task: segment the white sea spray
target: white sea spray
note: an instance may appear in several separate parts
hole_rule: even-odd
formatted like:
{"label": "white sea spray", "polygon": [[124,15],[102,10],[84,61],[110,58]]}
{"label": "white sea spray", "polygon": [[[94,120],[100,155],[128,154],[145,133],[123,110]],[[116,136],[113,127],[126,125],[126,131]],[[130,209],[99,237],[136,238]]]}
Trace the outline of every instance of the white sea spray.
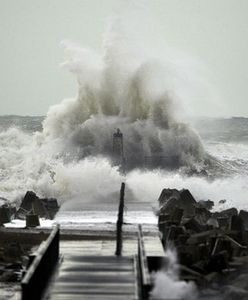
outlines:
{"label": "white sea spray", "polygon": [[167,248],[166,253],[165,251],[166,265],[162,269],[153,274],[153,288],[150,294],[150,298],[156,300],[167,300],[192,299],[196,299],[197,293],[197,288],[193,282],[187,282],[179,279],[179,268],[177,258],[176,250],[172,248]]}
{"label": "white sea spray", "polygon": [[[190,125],[185,123],[182,111],[192,106],[191,98],[197,98],[200,102],[205,87],[201,85],[201,76],[194,76],[194,63],[175,54],[152,26],[148,18],[140,19],[141,12],[130,6],[123,15],[112,18],[103,36],[102,54],[68,42],[64,42],[65,60],[62,66],[75,74],[78,82],[78,92],[75,98],[65,100],[49,109],[43,125],[43,132],[26,133],[20,129],[12,128],[0,132],[0,196],[14,201],[19,199],[28,190],[32,190],[42,197],[57,197],[61,203],[73,198],[83,202],[90,199],[101,201],[117,190],[124,179],[112,162],[112,134],[118,127],[122,130],[124,137],[124,153],[127,164],[127,173],[125,179],[135,198],[156,203],[162,188],[188,188],[197,199],[209,198],[217,203],[221,199],[227,199],[226,206],[234,205],[238,208],[247,208],[246,200],[247,188],[246,182],[247,176],[237,173],[233,176],[208,179],[194,175],[186,176],[182,169],[203,171],[208,171],[208,166],[205,162],[208,155],[205,149],[221,158],[223,148],[203,147],[200,137]],[[152,159],[152,163],[148,166],[143,163],[147,157]],[[248,151],[245,144],[241,149],[244,154]],[[195,91],[201,91],[198,95]]]}

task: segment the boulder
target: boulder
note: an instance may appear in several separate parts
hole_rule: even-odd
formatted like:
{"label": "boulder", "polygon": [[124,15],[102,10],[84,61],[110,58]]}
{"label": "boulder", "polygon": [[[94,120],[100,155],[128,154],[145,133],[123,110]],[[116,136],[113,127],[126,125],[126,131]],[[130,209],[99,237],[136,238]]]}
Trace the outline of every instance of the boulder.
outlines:
{"label": "boulder", "polygon": [[241,300],[247,300],[248,298],[248,291],[244,289],[233,286],[229,285],[231,286],[225,286],[223,292],[223,299],[228,300],[232,300],[236,299]]}
{"label": "boulder", "polygon": [[232,207],[232,208],[224,210],[219,212],[214,212],[216,213],[212,214],[218,218],[219,217],[232,217],[234,215],[238,215],[238,210],[236,208]]}
{"label": "boulder", "polygon": [[172,212],[171,216],[171,220],[176,223],[180,224],[181,222],[184,210],[176,206]]}
{"label": "boulder", "polygon": [[229,217],[223,216],[225,217],[218,217],[217,220],[219,228],[223,229],[224,230],[228,230],[230,227],[231,218]]}
{"label": "boulder", "polygon": [[205,268],[207,272],[220,272],[224,269],[228,268],[228,255],[227,251],[223,251],[209,257],[207,262]]}
{"label": "boulder", "polygon": [[10,209],[8,205],[5,204],[1,206],[0,209],[0,225],[2,225],[11,221],[11,213]]}
{"label": "boulder", "polygon": [[214,236],[214,237],[217,236],[218,232],[218,230],[216,229],[211,230],[203,231],[203,232],[190,235],[189,239],[187,241],[188,244],[199,244],[209,242],[210,239]]}
{"label": "boulder", "polygon": [[217,218],[216,218],[212,216],[213,217],[210,217],[207,221],[207,225],[213,228],[219,228],[219,224]]}
{"label": "boulder", "polygon": [[189,216],[194,216],[195,214],[195,206],[197,202],[196,201],[188,189],[184,189],[180,191],[181,203],[181,208],[185,209],[184,210],[184,215]]}
{"label": "boulder", "polygon": [[169,214],[161,214],[163,213],[159,214],[158,221],[159,224],[170,220],[171,219],[171,215]]}
{"label": "boulder", "polygon": [[[164,189],[159,198],[160,209],[159,212],[159,228],[163,236],[163,245],[166,246],[172,241],[177,250],[179,261],[182,267],[186,267],[195,273],[181,272],[181,278],[188,280],[193,280],[202,287],[210,284],[219,288],[217,284],[229,278],[239,275],[241,270],[244,270],[244,263],[248,264],[248,211],[241,210],[238,215],[238,210],[234,207],[217,212],[210,211],[214,203],[210,200],[197,202],[188,190]],[[241,285],[238,284],[231,287],[228,296],[238,294],[245,299],[246,292],[241,289],[248,290],[247,278],[245,276],[240,279]],[[195,275],[198,272],[201,276]]]}
{"label": "boulder", "polygon": [[34,214],[40,216],[38,217],[48,218],[52,219],[55,215],[57,212],[59,208],[57,200],[53,198],[49,198],[41,199],[33,192],[32,191],[28,191],[24,197],[19,208],[16,213],[16,217],[20,219],[24,219],[25,220],[27,215],[30,214]]}
{"label": "boulder", "polygon": [[204,208],[208,210],[211,210],[213,208],[214,204],[214,202],[210,200],[201,200],[197,203],[201,206],[200,207]]}
{"label": "boulder", "polygon": [[248,274],[246,273],[238,275],[232,283],[232,285],[238,288],[242,288],[248,290]]}
{"label": "boulder", "polygon": [[24,251],[21,245],[17,242],[12,242],[10,243],[5,245],[4,250],[4,257],[5,261],[9,261],[14,262],[12,261],[19,262],[20,260],[20,256],[24,254]]}
{"label": "boulder", "polygon": [[31,214],[37,214],[41,217],[47,217],[48,215],[46,208],[34,192],[28,190],[24,197],[19,208],[16,213],[16,217],[20,219],[26,219],[26,215]]}
{"label": "boulder", "polygon": [[27,215],[26,216],[26,225],[27,229],[29,227],[35,227],[40,226],[39,217],[37,214],[29,214]]}
{"label": "boulder", "polygon": [[197,218],[192,218],[190,219],[183,224],[186,229],[193,233],[199,233],[207,229],[206,228],[206,227],[198,222],[196,219]]}
{"label": "boulder", "polygon": [[233,215],[231,219],[231,228],[229,229],[236,231],[240,233],[244,231],[245,229],[244,223],[242,218],[241,217],[237,215]]}
{"label": "boulder", "polygon": [[202,225],[206,225],[208,221],[211,217],[212,215],[210,211],[203,207],[198,207],[200,206],[196,205],[195,210],[195,219]]}
{"label": "boulder", "polygon": [[160,207],[165,205],[170,199],[177,199],[177,201],[180,197],[180,194],[178,190],[176,189],[163,189],[160,195],[158,200],[159,204]]}
{"label": "boulder", "polygon": [[163,214],[170,214],[174,212],[175,207],[179,208],[183,210],[183,215],[186,217],[191,217],[195,215],[195,206],[196,202],[195,200],[189,191],[190,190],[183,190],[179,191],[175,189],[163,189],[163,190],[158,200],[159,201],[160,209],[160,213]]}
{"label": "boulder", "polygon": [[43,198],[45,199],[40,199],[45,207],[48,213],[50,219],[53,219],[58,211],[59,209],[59,207],[57,199],[53,198]]}
{"label": "boulder", "polygon": [[217,203],[222,204],[226,203],[226,199],[220,199],[222,200],[218,200],[220,201]]}
{"label": "boulder", "polygon": [[239,215],[239,217],[243,220],[243,224],[244,224],[246,230],[248,230],[248,211],[242,210],[240,210]]}

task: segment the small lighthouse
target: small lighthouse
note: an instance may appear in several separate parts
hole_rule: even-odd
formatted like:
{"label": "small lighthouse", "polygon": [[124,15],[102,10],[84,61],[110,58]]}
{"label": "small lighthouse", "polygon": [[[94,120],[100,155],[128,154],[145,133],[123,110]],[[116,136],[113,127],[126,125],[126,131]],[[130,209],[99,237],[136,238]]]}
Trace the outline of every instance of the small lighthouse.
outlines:
{"label": "small lighthouse", "polygon": [[119,128],[118,128],[116,132],[113,135],[113,149],[114,163],[121,166],[122,171],[124,171],[124,166],[125,160],[124,156],[123,143],[123,135]]}

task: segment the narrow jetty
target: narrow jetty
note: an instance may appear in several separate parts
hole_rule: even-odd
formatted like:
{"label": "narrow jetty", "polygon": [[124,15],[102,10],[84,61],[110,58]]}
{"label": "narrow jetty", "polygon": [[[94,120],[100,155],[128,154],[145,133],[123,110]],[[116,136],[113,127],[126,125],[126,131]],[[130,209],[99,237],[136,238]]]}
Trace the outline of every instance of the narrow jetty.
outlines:
{"label": "narrow jetty", "polygon": [[[75,236],[70,236],[67,228],[67,233],[56,226],[53,230],[48,238],[40,246],[22,281],[22,300],[37,299],[49,299],[53,300],[76,299],[148,299],[152,286],[151,273],[157,269],[164,255],[163,247],[159,235],[158,229],[156,224],[143,224],[143,226],[138,223],[138,217],[135,223],[126,223],[125,210],[130,214],[139,215],[141,211],[146,211],[145,215],[154,214],[150,203],[134,202],[124,201],[124,194],[125,186],[123,183],[120,193],[120,201],[112,205],[112,209],[117,208],[115,213],[116,217],[115,223],[109,224],[108,229],[103,225],[102,230],[98,235],[93,231],[88,230],[90,224],[84,224],[85,227],[81,227],[80,240]],[[91,212],[92,206],[88,205],[89,213]]]}

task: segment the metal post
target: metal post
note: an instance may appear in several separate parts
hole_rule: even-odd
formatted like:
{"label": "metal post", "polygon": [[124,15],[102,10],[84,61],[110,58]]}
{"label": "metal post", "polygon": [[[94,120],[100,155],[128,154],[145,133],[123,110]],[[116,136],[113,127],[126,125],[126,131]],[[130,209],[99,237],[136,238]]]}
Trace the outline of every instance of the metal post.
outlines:
{"label": "metal post", "polygon": [[125,187],[125,183],[122,183],[120,193],[120,198],[118,216],[117,222],[116,237],[116,250],[115,255],[120,256],[122,251],[122,229],[123,219],[124,203]]}

